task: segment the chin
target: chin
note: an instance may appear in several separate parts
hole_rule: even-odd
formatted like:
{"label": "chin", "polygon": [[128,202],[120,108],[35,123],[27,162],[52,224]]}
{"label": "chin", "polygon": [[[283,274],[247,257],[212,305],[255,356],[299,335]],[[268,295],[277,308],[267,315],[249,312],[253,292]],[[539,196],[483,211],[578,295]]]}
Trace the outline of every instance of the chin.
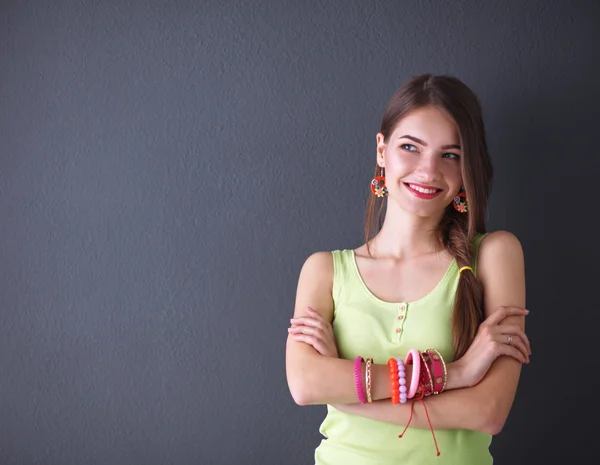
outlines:
{"label": "chin", "polygon": [[453,197],[450,198],[440,198],[433,200],[428,200],[410,199],[407,206],[416,215],[423,217],[442,217],[453,201]]}
{"label": "chin", "polygon": [[401,205],[401,208],[411,215],[416,217],[425,219],[426,218],[432,219],[441,218],[445,211],[445,207],[440,209],[441,208],[432,208],[433,206],[428,208],[424,206],[406,205]]}
{"label": "chin", "polygon": [[424,219],[439,219],[443,216],[444,212],[444,210],[427,211],[423,210],[418,210],[414,212],[413,213],[414,216]]}

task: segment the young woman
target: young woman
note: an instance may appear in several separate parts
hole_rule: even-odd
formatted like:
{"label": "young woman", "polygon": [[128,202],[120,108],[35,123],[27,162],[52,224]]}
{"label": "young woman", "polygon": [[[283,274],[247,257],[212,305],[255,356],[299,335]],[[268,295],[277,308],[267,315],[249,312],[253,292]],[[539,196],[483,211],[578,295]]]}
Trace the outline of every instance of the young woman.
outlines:
{"label": "young woman", "polygon": [[288,336],[286,370],[290,392],[298,405],[327,404],[327,415],[319,430],[325,438],[315,451],[315,464],[367,465],[444,463],[481,465],[493,463],[489,448],[492,435],[500,433],[511,409],[523,363],[529,363],[530,345],[524,332],[525,306],[524,258],[519,240],[507,231],[485,232],[485,218],[493,172],[488,151],[481,109],[476,95],[456,77],[424,75],[410,79],[394,94],[386,109],[377,139],[376,166],[367,213],[365,244],[357,248],[315,253],[307,259],[300,273],[294,314]]}

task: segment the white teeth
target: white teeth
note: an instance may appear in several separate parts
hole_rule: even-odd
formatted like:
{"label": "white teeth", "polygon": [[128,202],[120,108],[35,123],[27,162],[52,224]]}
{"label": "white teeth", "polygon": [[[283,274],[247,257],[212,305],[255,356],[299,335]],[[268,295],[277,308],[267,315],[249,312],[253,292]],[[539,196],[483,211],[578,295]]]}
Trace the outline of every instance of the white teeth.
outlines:
{"label": "white teeth", "polygon": [[437,192],[437,189],[430,189],[422,188],[422,187],[411,184],[409,184],[410,187],[415,190],[422,193],[429,194],[433,194]]}

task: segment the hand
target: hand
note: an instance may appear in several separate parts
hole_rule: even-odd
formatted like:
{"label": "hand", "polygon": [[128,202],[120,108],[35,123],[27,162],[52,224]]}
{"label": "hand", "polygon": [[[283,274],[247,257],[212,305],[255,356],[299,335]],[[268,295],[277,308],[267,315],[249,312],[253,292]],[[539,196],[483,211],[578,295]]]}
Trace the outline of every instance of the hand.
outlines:
{"label": "hand", "polygon": [[296,341],[303,342],[310,345],[322,355],[330,357],[338,358],[338,352],[332,326],[329,322],[325,321],[319,313],[308,307],[307,310],[308,316],[291,319],[292,326],[288,328],[288,332]]}
{"label": "hand", "polygon": [[507,307],[499,307],[480,325],[476,336],[464,356],[455,363],[459,366],[464,377],[464,384],[472,387],[481,381],[494,361],[501,355],[508,355],[524,363],[529,363],[529,357],[531,353],[530,342],[522,329],[517,324],[502,324],[506,317],[513,316],[523,316],[529,314],[528,310],[512,306]]}

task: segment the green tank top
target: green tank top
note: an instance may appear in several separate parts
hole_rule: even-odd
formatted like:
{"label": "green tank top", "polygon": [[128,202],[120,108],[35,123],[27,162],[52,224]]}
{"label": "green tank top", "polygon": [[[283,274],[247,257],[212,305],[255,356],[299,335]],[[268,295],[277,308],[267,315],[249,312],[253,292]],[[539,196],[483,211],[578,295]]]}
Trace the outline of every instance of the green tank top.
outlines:
{"label": "green tank top", "polygon": [[[337,250],[332,252],[334,264],[333,296],[334,308],[333,326],[340,358],[352,360],[357,356],[372,357],[375,364],[386,364],[389,357],[404,358],[411,348],[422,350],[432,347],[437,348],[448,362],[453,360],[453,341],[451,327],[451,317],[459,275],[457,263],[453,260],[440,282],[429,294],[414,302],[384,302],[370,292],[359,274],[353,250]],[[437,464],[484,465],[493,463],[489,450],[492,436],[471,430],[437,430],[433,426],[441,455],[437,456],[430,429],[409,428],[402,439],[398,438],[404,427],[341,412],[328,404],[326,417],[320,427],[321,434],[325,437],[315,451],[315,464],[320,465],[358,465]],[[484,235],[475,237],[475,252]],[[476,252],[472,269],[476,272]],[[418,402],[414,409],[423,408]]]}

